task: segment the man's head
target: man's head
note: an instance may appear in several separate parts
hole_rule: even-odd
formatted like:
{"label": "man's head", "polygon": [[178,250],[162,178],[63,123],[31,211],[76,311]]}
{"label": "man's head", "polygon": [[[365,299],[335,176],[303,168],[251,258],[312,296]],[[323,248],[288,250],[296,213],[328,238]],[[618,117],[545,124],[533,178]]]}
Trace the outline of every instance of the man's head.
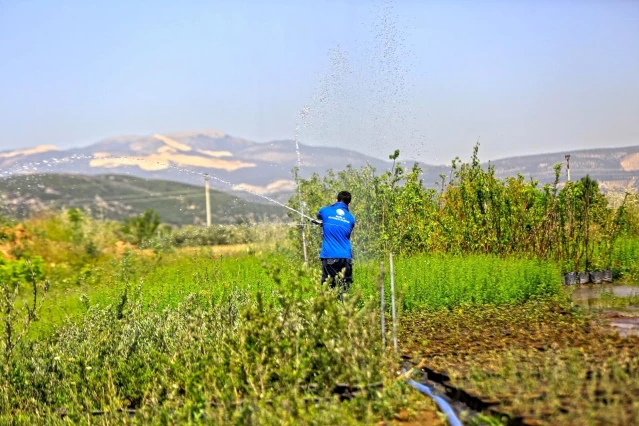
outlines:
{"label": "man's head", "polygon": [[337,201],[345,203],[347,205],[349,205],[351,201],[351,196],[350,192],[346,191],[342,191],[338,193],[337,197]]}

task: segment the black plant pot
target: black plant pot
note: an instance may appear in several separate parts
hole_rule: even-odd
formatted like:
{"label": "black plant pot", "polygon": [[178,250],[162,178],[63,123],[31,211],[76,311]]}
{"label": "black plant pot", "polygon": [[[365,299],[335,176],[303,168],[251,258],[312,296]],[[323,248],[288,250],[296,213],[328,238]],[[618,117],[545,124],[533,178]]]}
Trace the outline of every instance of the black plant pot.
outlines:
{"label": "black plant pot", "polygon": [[607,283],[611,283],[613,280],[613,271],[608,269],[603,271],[603,281]]}
{"label": "black plant pot", "polygon": [[575,272],[569,272],[564,275],[564,284],[567,285],[573,285],[577,284],[577,273]]}
{"label": "black plant pot", "polygon": [[593,271],[595,272],[590,272],[590,279],[591,283],[596,284],[601,284],[603,281],[604,274],[603,271]]}
{"label": "black plant pot", "polygon": [[590,281],[590,277],[589,273],[585,272],[581,272],[577,275],[579,275],[578,280],[579,278],[579,284],[588,284]]}

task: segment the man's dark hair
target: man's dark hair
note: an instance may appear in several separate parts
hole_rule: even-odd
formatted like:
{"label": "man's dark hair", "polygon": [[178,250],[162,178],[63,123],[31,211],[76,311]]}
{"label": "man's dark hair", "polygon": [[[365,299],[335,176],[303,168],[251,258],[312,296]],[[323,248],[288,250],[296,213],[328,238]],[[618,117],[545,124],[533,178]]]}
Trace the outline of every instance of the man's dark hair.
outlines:
{"label": "man's dark hair", "polygon": [[351,201],[351,196],[350,192],[346,191],[341,191],[337,196],[337,201],[345,203],[347,205],[349,205]]}

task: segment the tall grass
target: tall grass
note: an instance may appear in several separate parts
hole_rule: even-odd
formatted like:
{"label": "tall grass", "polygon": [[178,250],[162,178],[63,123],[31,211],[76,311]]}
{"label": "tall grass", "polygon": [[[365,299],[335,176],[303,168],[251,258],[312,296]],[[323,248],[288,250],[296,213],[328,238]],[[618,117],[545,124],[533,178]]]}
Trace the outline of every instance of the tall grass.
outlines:
{"label": "tall grass", "polygon": [[[561,293],[562,278],[559,266],[551,262],[510,258],[504,259],[494,256],[485,255],[463,256],[420,256],[396,259],[395,272],[395,283],[397,296],[404,311],[448,309],[467,304],[511,304],[523,302],[536,297],[557,295]],[[358,284],[367,293],[378,290],[370,284],[370,279]],[[368,277],[373,270],[369,265]]]}
{"label": "tall grass", "polygon": [[621,238],[616,241],[613,248],[612,259],[613,259],[612,266],[613,273],[616,278],[623,278],[635,282],[639,280],[639,238]]}
{"label": "tall grass", "polygon": [[[320,287],[320,265],[318,261],[306,269],[294,256],[281,252],[269,251],[260,255],[212,256],[210,250],[203,249],[196,252],[176,252],[151,255],[143,253],[129,253],[110,265],[111,269],[99,271],[101,278],[97,283],[67,287],[60,287],[53,284],[36,329],[44,333],[63,323],[66,317],[77,318],[92,306],[104,306],[116,302],[125,289],[140,288],[140,297],[144,305],[158,309],[175,306],[190,294],[203,291],[211,297],[219,299],[238,289],[252,295],[260,292],[265,299],[276,299],[277,292],[293,289],[306,299],[314,297]],[[397,296],[404,311],[451,308],[465,304],[501,304],[522,302],[534,297],[559,294],[561,290],[561,278],[558,267],[552,263],[521,259],[503,259],[492,256],[420,256],[397,258],[395,267]],[[355,262],[353,293],[360,292],[365,298],[378,300],[380,264],[373,261]],[[388,265],[388,261],[384,264],[387,295],[389,282]]]}
{"label": "tall grass", "polygon": [[151,254],[143,252],[129,252],[92,273],[100,278],[95,281],[83,284],[57,286],[55,282],[42,310],[42,319],[36,328],[46,332],[51,331],[54,326],[62,324],[66,318],[76,318],[92,306],[105,306],[114,302],[128,289],[140,288],[140,296],[142,303],[160,310],[166,307],[174,307],[190,294],[204,291],[213,297],[221,297],[231,291],[242,290],[254,295],[260,290],[267,298],[280,289],[292,279],[303,279],[310,275],[297,265],[289,264],[286,257],[274,255],[267,255],[263,258],[248,254],[225,256],[214,255],[212,250],[203,249],[196,251]]}

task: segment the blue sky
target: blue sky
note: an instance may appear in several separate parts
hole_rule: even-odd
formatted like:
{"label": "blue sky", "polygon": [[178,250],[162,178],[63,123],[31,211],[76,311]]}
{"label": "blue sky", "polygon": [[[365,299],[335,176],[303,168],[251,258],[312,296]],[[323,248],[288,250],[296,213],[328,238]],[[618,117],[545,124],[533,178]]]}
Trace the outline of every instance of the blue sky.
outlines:
{"label": "blue sky", "polygon": [[[233,135],[259,141],[294,137],[298,113],[305,104],[313,107],[318,91],[336,91],[334,83],[322,84],[322,76],[343,72],[331,67],[329,51],[337,46],[348,55],[353,73],[319,118],[326,131],[302,130],[301,141],[347,147],[384,157],[397,146],[409,157],[432,163],[445,163],[456,155],[467,158],[478,136],[483,144],[479,155],[484,159],[555,150],[639,144],[639,1],[540,0],[530,1],[397,1],[392,3],[355,1],[119,1],[56,1],[0,0],[0,150],[50,143],[63,147],[87,144],[109,136],[217,128]],[[395,31],[391,43],[401,51],[394,60],[401,65],[380,93],[398,107],[393,112],[365,95],[374,83],[375,34],[384,33],[379,20],[380,9],[390,11]],[[398,116],[387,126],[370,127],[367,123],[388,119],[390,113]],[[398,79],[404,84],[395,92]]]}

